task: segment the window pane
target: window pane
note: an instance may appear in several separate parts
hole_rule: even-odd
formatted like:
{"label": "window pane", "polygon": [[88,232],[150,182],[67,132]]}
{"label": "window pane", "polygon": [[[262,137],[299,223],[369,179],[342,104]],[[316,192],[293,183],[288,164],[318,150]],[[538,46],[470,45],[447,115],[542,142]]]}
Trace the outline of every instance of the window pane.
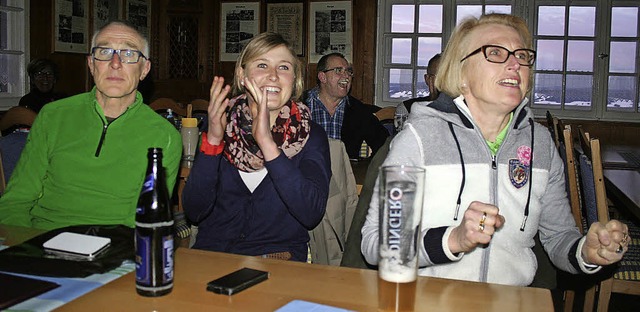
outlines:
{"label": "window pane", "polygon": [[411,64],[411,54],[412,46],[410,38],[392,38],[392,49],[391,62],[398,64]]}
{"label": "window pane", "polygon": [[569,36],[594,36],[595,30],[595,7],[577,7],[573,6],[568,10],[570,10],[569,17]]}
{"label": "window pane", "polygon": [[561,40],[537,40],[536,69],[539,70],[556,70],[561,71],[563,67],[563,52],[564,48],[563,46],[564,42]]}
{"label": "window pane", "polygon": [[593,70],[594,41],[579,41],[569,40],[568,43],[567,66],[567,71],[573,71],[592,72]]}
{"label": "window pane", "polygon": [[412,33],[414,30],[414,5],[392,5],[391,28],[391,32],[406,33]]}
{"label": "window pane", "polygon": [[5,93],[17,93],[21,95],[23,87],[22,80],[23,82],[24,77],[22,74],[22,55],[4,54],[0,54],[0,94]]}
{"label": "window pane", "polygon": [[537,35],[565,35],[564,27],[565,29],[565,7],[557,6],[540,6],[538,13],[538,24]]}
{"label": "window pane", "polygon": [[611,36],[632,37],[637,37],[638,7],[612,7],[611,30]]}
{"label": "window pane", "polygon": [[415,85],[416,94],[415,97],[424,97],[429,95],[429,91],[424,77],[426,73],[426,69],[421,69],[417,71],[416,80],[414,85]]}
{"label": "window pane", "polygon": [[565,106],[571,106],[577,109],[590,109],[592,101],[593,79],[592,75],[567,75],[566,78],[565,102]]}
{"label": "window pane", "polygon": [[441,38],[427,37],[422,37],[418,39],[418,61],[417,59],[418,66],[427,66],[429,61],[435,54],[440,53],[442,49],[441,46]]}
{"label": "window pane", "polygon": [[456,24],[458,24],[464,19],[471,16],[478,17],[482,16],[482,6],[480,5],[460,5],[458,6],[457,7],[457,15]]}
{"label": "window pane", "polygon": [[610,62],[609,66],[610,66],[609,72],[626,73],[635,73],[636,69],[635,70],[636,60],[635,58],[636,54],[636,42],[611,42],[610,47]]}
{"label": "window pane", "polygon": [[412,83],[413,79],[412,75],[413,71],[410,69],[390,69],[389,74],[389,97],[393,99],[405,99],[412,98]]}
{"label": "window pane", "polygon": [[510,14],[511,12],[511,6],[507,5],[487,5],[485,8],[485,13],[499,13]]}
{"label": "window pane", "polygon": [[442,5],[419,5],[419,33],[442,33]]}
{"label": "window pane", "polygon": [[635,102],[636,87],[637,85],[636,78],[631,76],[610,76],[608,85],[607,110],[615,110],[634,111],[634,109],[637,105]]}
{"label": "window pane", "polygon": [[559,106],[561,105],[562,89],[562,75],[558,74],[535,74],[534,103],[538,105],[548,105]]}

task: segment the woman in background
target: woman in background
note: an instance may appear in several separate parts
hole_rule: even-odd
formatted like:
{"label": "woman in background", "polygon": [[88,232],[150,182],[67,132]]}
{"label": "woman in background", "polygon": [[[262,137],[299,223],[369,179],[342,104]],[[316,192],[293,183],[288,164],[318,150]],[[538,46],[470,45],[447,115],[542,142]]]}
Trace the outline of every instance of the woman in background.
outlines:
{"label": "woman in background", "polygon": [[31,87],[30,92],[22,97],[19,102],[19,106],[26,107],[38,113],[44,105],[50,102],[66,97],[64,94],[57,93],[53,91],[55,85],[58,77],[58,69],[56,65],[52,60],[40,58],[31,61],[27,67],[27,71],[30,78],[30,83]]}
{"label": "woman in background", "polygon": [[[183,193],[183,204],[187,218],[199,227],[194,248],[240,254],[299,261],[307,261],[308,232],[322,220],[325,210],[331,174],[329,146],[324,129],[310,120],[310,110],[298,101],[303,85],[301,66],[291,47],[280,35],[273,33],[262,33],[251,40],[243,50],[236,63],[233,89],[225,85],[223,77],[214,77],[210,92],[210,102],[208,110],[208,131],[203,133],[201,149],[196,157]],[[234,95],[230,100],[227,96],[232,90]]]}

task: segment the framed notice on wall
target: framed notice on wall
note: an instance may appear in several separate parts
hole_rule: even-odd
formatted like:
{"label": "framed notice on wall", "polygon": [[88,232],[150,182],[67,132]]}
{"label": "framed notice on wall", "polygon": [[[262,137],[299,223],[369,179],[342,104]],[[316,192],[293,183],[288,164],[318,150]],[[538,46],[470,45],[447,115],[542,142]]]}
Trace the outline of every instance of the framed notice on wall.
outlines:
{"label": "framed notice on wall", "polygon": [[93,31],[92,33],[109,22],[115,20],[120,19],[122,14],[122,9],[120,4],[120,0],[94,0],[93,11]]}
{"label": "framed notice on wall", "polygon": [[54,29],[55,33],[54,46],[54,51],[59,52],[88,53],[89,43],[90,39],[88,35],[88,15],[89,11],[88,0],[55,0],[54,16]]}
{"label": "framed notice on wall", "polygon": [[220,61],[235,61],[246,44],[255,36],[260,32],[260,14],[259,10],[260,6],[260,2],[227,2],[221,4],[221,28]]}
{"label": "framed notice on wall", "polygon": [[333,2],[310,2],[309,29],[310,36],[309,45],[309,61],[316,64],[322,56],[333,52],[338,52],[344,54],[350,62],[352,59],[352,24],[351,1],[337,1]]}
{"label": "framed notice on wall", "polygon": [[151,0],[126,0],[126,20],[133,24],[147,39],[149,39],[151,24]]}
{"label": "framed notice on wall", "polygon": [[303,12],[304,8],[303,3],[267,3],[267,31],[279,33],[281,35],[289,42],[298,56],[304,56],[304,37]]}

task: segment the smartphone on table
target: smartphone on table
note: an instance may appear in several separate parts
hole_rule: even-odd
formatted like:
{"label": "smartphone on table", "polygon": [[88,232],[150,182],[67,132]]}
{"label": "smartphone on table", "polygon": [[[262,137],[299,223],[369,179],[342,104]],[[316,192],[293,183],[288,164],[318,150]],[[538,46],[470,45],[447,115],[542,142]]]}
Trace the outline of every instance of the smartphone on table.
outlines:
{"label": "smartphone on table", "polygon": [[243,268],[236,271],[214,280],[207,284],[207,290],[215,293],[228,295],[232,295],[268,279],[269,273],[265,271],[262,271],[249,268]]}

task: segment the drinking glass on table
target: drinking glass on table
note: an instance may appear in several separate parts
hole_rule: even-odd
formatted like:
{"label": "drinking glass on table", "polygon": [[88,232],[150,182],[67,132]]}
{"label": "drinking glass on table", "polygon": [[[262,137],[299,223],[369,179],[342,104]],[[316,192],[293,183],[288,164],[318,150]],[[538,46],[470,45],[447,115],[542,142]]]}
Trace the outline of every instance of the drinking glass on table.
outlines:
{"label": "drinking glass on table", "polygon": [[387,166],[381,168],[381,175],[379,184],[380,192],[379,255],[378,280],[378,309],[384,311],[412,311],[414,307],[418,262],[417,240],[419,236],[423,198],[425,172],[424,168],[407,166]]}

